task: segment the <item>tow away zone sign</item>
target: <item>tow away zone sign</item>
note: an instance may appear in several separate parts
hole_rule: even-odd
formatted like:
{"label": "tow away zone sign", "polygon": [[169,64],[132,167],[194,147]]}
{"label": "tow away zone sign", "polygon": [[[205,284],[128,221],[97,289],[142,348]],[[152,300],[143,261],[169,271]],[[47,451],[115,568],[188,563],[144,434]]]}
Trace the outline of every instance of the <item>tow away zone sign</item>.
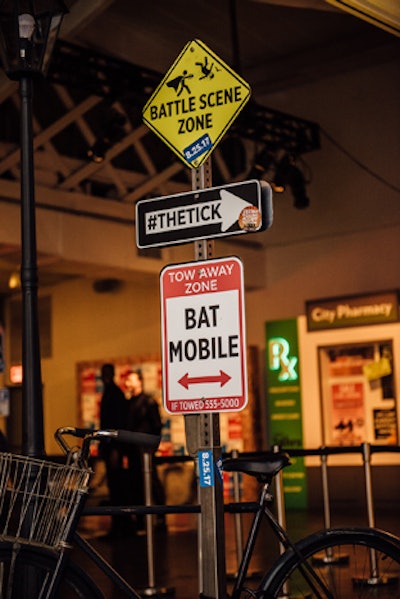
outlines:
{"label": "tow away zone sign", "polygon": [[183,414],[207,412],[238,411],[245,407],[248,399],[246,357],[243,269],[241,261],[235,257],[202,261],[164,267],[161,273],[162,356],[163,374],[163,397],[165,410],[173,414]]}

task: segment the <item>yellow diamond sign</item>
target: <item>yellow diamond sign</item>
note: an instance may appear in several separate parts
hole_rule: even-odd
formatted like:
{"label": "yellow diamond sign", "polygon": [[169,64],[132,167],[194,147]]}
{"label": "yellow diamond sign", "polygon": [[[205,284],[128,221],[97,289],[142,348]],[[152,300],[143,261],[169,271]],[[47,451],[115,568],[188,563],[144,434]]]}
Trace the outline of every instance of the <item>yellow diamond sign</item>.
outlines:
{"label": "yellow diamond sign", "polygon": [[175,61],[143,109],[143,120],[179,157],[189,167],[198,168],[209,156],[250,97],[250,86],[200,40],[193,40],[187,44]]}

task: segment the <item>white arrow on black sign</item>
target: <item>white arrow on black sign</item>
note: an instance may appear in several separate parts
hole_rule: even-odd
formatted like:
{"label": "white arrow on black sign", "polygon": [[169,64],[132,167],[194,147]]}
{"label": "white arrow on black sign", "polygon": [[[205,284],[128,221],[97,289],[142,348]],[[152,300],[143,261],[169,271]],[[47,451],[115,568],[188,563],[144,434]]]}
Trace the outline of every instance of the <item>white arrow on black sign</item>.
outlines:
{"label": "white arrow on black sign", "polygon": [[270,186],[264,181],[251,180],[249,181],[169,196],[139,201],[136,207],[136,235],[138,247],[152,247],[169,245],[193,241],[197,239],[255,232],[264,230],[272,224],[272,194]]}

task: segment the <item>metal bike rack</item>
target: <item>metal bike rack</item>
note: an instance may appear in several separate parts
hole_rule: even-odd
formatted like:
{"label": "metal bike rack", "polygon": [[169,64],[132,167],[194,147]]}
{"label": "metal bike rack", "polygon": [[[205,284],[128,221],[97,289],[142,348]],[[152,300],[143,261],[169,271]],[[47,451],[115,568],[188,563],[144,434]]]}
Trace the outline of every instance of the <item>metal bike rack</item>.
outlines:
{"label": "metal bike rack", "polygon": [[[239,565],[242,557],[243,551],[243,534],[242,519],[239,513],[234,514],[235,533],[236,555],[236,565]],[[239,471],[230,473],[232,482],[233,492],[233,497],[235,502],[241,502],[240,477]],[[237,567],[235,572],[227,572],[227,579],[235,579],[237,574]],[[239,452],[236,450],[232,450],[231,455],[232,458],[235,459],[239,457]]]}
{"label": "metal bike rack", "polygon": [[[283,472],[281,469],[275,477],[275,492],[277,511],[277,518],[280,525],[286,531],[286,519],[285,504],[284,495],[283,476]],[[280,554],[284,553],[285,549],[284,545],[280,541],[279,547]],[[273,452],[277,453],[281,450],[280,446],[276,445],[273,448]]]}
{"label": "metal bike rack", "polygon": [[[175,591],[173,587],[156,586],[155,581],[154,539],[153,518],[153,513],[146,513],[146,527],[147,565],[148,583],[147,587],[138,589],[139,594],[144,597],[170,597],[174,595]],[[152,457],[150,453],[146,452],[143,454],[144,474],[145,506],[152,506]]]}
{"label": "metal bike rack", "polygon": [[[323,446],[318,449],[309,450],[305,449],[291,449],[287,452],[294,457],[312,455],[321,457],[321,477],[323,498],[324,528],[331,528],[331,513],[328,468],[328,459],[329,455],[348,454],[361,454],[363,461],[366,501],[369,527],[375,528],[375,513],[372,487],[371,454],[375,452],[400,452],[400,447],[380,446],[372,446],[366,442],[360,446],[340,447],[327,447]],[[391,577],[379,572],[375,551],[371,549],[371,568],[368,576],[361,579],[353,579],[354,585],[388,585],[397,583],[399,577]],[[281,470],[275,478],[275,497],[277,509],[277,518],[280,525],[286,530],[286,518],[283,483],[283,474]],[[322,565],[341,566],[349,562],[349,555],[334,555],[333,550],[327,550],[322,554],[313,558],[316,563],[321,562]],[[238,511],[234,514],[235,522],[235,537],[237,562],[239,565],[243,550],[243,533],[241,515]],[[154,574],[153,543],[152,534],[148,535],[149,577],[149,588],[154,588]],[[241,502],[240,479],[240,474],[236,472],[231,474],[235,502]],[[235,450],[231,452],[232,457],[239,457],[239,452]],[[283,449],[278,446],[274,446],[272,451],[276,452]],[[151,490],[151,471],[146,475],[150,477],[150,492]],[[285,549],[280,543],[280,553]],[[151,518],[151,514],[147,514],[147,518]],[[256,572],[249,576],[257,576]],[[245,451],[240,455],[246,455]]]}
{"label": "metal bike rack", "polygon": [[[375,515],[372,486],[371,455],[373,451],[385,452],[400,452],[400,447],[380,446],[372,446],[368,443],[364,443],[359,446],[341,447],[322,447],[318,450],[291,450],[291,454],[304,456],[311,455],[320,455],[321,463],[322,484],[325,528],[330,528],[331,524],[330,513],[330,498],[328,482],[328,472],[327,459],[328,455],[339,454],[359,453],[362,455],[363,463],[368,521],[368,527],[375,528]],[[369,587],[395,584],[399,581],[397,576],[388,576],[384,573],[380,573],[375,550],[370,549],[370,570],[369,575],[362,578],[353,578],[354,585],[359,586],[365,585]],[[333,550],[327,551],[313,558],[314,563],[320,563],[324,565],[342,565],[350,560],[347,555],[335,556]]]}
{"label": "metal bike rack", "polygon": [[[234,512],[235,533],[236,555],[237,568],[235,572],[227,572],[227,578],[234,580],[237,575],[237,571],[243,555],[243,536],[242,515],[238,512]],[[241,484],[240,486],[241,477],[239,472],[233,472],[230,474],[232,481],[234,503],[241,503]],[[261,577],[261,572],[257,571],[248,571],[245,579],[255,579]],[[232,450],[231,457],[235,459],[239,457],[239,452],[236,450]]]}
{"label": "metal bike rack", "polygon": [[[361,578],[353,578],[353,583],[357,586],[366,586],[370,587],[374,586],[391,585],[397,583],[399,577],[395,576],[388,576],[380,572],[375,549],[370,549],[370,559],[371,563],[370,576]],[[371,459],[371,446],[367,443],[362,443],[362,454],[364,467],[364,471],[366,495],[367,510],[368,516],[368,525],[373,528],[375,525],[375,515],[373,499],[372,486]]]}
{"label": "metal bike rack", "polygon": [[[286,531],[286,517],[285,506],[284,493],[283,476],[283,472],[281,469],[276,476],[274,480],[275,490],[275,494],[277,510],[277,518],[280,525]],[[282,588],[282,594],[278,599],[284,599],[290,597],[290,593],[289,582],[285,582]],[[281,555],[285,552],[285,548],[282,542],[279,542],[279,551]],[[281,448],[277,444],[273,448],[274,453],[279,452]]]}
{"label": "metal bike rack", "polygon": [[[321,473],[323,497],[324,515],[324,525],[327,529],[331,527],[330,504],[328,474],[327,453],[321,453]],[[348,555],[335,555],[334,550],[330,548],[321,554],[313,557],[313,563],[318,563],[326,565],[341,565],[348,563],[349,559]],[[321,452],[324,452],[325,447],[321,447]]]}
{"label": "metal bike rack", "polygon": [[[328,459],[329,455],[350,454],[361,454],[363,462],[366,502],[368,517],[368,526],[375,527],[375,513],[372,486],[371,457],[372,453],[400,453],[400,446],[376,446],[365,443],[359,446],[339,447],[321,447],[317,449],[293,449],[287,450],[274,446],[274,451],[286,451],[294,457],[319,456],[321,463],[321,474],[323,498],[324,524],[326,528],[331,528],[331,513],[328,468]],[[133,514],[142,513],[146,514],[148,571],[148,586],[138,592],[144,597],[171,596],[175,590],[156,586],[155,581],[153,523],[153,514],[182,513],[200,513],[199,505],[152,506],[151,463],[151,455],[145,453],[144,471],[146,507],[132,506],[128,512]],[[361,586],[387,585],[397,583],[399,577],[390,577],[378,571],[375,551],[371,549],[371,570],[365,578],[359,579],[353,579],[354,584]],[[282,471],[275,477],[275,497],[277,509],[277,518],[281,526],[286,530],[286,519]],[[243,536],[241,516],[237,510],[227,510],[235,515],[235,531],[236,553],[239,564],[243,549]],[[86,508],[84,513],[88,515],[104,515],[116,513],[116,508],[111,507],[104,507]],[[239,473],[233,473],[233,486],[235,502],[241,503],[240,478]],[[163,456],[155,459],[157,463],[184,461],[190,460],[190,456],[174,456],[170,458]],[[325,552],[322,557],[324,565],[332,565],[343,564],[343,560],[336,560]],[[263,452],[251,452],[252,456],[258,455],[262,456]],[[231,452],[232,457],[239,457],[239,452]],[[241,456],[246,456],[246,452],[241,452]]]}

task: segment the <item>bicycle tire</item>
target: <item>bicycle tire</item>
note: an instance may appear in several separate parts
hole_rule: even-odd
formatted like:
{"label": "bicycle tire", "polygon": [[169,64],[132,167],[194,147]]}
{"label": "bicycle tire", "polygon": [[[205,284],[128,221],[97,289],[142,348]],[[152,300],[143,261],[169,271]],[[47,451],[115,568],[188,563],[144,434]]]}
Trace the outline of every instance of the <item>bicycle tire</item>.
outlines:
{"label": "bicycle tire", "polygon": [[[35,599],[40,596],[40,589],[45,579],[52,575],[56,567],[57,555],[55,551],[42,547],[11,541],[0,541],[0,597],[10,599]],[[66,568],[59,588],[56,592],[56,599],[104,599],[104,595],[89,576],[77,564],[69,563]]]}
{"label": "bicycle tire", "polygon": [[[296,550],[290,549],[281,556],[264,577],[255,596],[259,599],[272,599],[290,597],[313,599],[392,599],[400,599],[400,539],[380,530],[351,528],[352,529],[328,529],[308,536],[295,544]],[[304,567],[296,551],[300,552],[312,571],[325,586],[324,591],[319,584],[312,587],[305,577],[311,578],[309,572],[304,576]],[[372,571],[371,559],[380,569]]]}

